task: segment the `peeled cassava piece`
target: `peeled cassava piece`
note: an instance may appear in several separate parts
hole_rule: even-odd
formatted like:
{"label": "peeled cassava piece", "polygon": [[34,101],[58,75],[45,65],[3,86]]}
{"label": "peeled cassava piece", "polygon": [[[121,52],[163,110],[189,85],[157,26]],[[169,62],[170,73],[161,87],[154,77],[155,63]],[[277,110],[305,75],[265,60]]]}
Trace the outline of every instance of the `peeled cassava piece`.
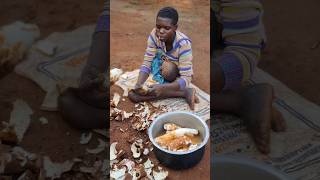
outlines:
{"label": "peeled cassava piece", "polygon": [[173,151],[185,151],[192,150],[196,146],[201,143],[201,139],[199,135],[199,133],[197,129],[187,128],[183,128],[179,126],[172,123],[168,123],[164,125],[164,129],[167,130],[165,134],[159,136],[155,139],[156,143],[160,145],[162,148],[167,149]]}
{"label": "peeled cassava piece", "polygon": [[0,66],[7,64],[8,65],[15,65],[21,61],[25,55],[27,51],[32,45],[36,39],[40,37],[40,32],[39,28],[35,25],[33,24],[29,24],[19,21],[0,27]]}
{"label": "peeled cassava piece", "polygon": [[111,84],[116,83],[114,82],[118,81],[119,77],[123,74],[123,71],[122,70],[117,68],[114,68],[110,70],[110,80]]}
{"label": "peeled cassava piece", "polygon": [[164,124],[164,129],[167,131],[171,131],[175,130],[179,128],[180,128],[182,127],[175,125],[177,124],[171,123],[168,123]]}
{"label": "peeled cassava piece", "polygon": [[114,93],[113,99],[112,100],[110,104],[112,107],[117,107],[118,103],[120,102],[120,98],[121,98],[119,94],[118,93]]}

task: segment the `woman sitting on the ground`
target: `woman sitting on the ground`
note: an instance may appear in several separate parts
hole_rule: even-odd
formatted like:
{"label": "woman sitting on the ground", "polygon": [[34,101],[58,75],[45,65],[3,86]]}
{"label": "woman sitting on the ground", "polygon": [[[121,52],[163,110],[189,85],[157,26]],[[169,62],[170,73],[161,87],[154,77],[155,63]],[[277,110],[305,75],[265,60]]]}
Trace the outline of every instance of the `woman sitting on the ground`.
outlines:
{"label": "woman sitting on the ground", "polygon": [[[129,97],[133,102],[150,101],[167,98],[180,97],[185,98],[191,109],[194,109],[195,91],[193,88],[189,88],[193,73],[192,62],[192,57],[191,40],[183,33],[177,30],[178,24],[178,13],[173,7],[163,7],[158,13],[156,19],[156,28],[153,29],[148,39],[146,52],[144,56],[144,61],[141,67],[138,79],[134,90],[129,92]],[[143,85],[149,76],[150,72],[153,76],[153,79],[159,83],[150,87],[151,88],[146,95],[139,93],[139,90]]]}

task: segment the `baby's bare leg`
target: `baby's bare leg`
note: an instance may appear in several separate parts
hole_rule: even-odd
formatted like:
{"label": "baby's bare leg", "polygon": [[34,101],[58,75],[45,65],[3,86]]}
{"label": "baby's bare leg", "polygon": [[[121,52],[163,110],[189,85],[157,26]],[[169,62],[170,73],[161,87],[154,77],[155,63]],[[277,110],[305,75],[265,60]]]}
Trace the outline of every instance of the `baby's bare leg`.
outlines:
{"label": "baby's bare leg", "polygon": [[169,61],[164,61],[161,67],[161,73],[164,79],[170,82],[172,82],[176,80],[179,76],[179,71],[177,66],[173,63]]}

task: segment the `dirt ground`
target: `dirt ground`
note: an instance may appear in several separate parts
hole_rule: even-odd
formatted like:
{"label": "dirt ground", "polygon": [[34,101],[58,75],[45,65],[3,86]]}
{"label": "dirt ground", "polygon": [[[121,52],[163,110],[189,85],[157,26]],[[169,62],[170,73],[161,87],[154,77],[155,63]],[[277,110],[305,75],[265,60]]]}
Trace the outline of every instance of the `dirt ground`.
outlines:
{"label": "dirt ground", "polygon": [[[209,1],[205,0],[199,1],[184,1],[184,4],[179,1],[145,1],[111,0],[111,55],[110,66],[120,68],[126,71],[131,71],[140,67],[143,61],[143,56],[145,52],[147,38],[155,25],[155,17],[157,12],[161,7],[171,5],[176,6],[179,13],[179,29],[184,33],[191,38],[194,58],[193,62],[194,66],[194,79],[193,83],[208,93],[210,90],[210,64],[209,33],[210,35],[209,20],[210,16],[209,9]],[[124,149],[127,153],[127,157],[132,159],[130,148],[131,144],[126,141],[133,137],[139,137],[148,142],[148,137],[146,132],[139,132],[133,129],[129,120],[123,122],[111,121],[110,128],[111,137],[110,138],[110,143],[115,142],[119,142],[119,149]],[[210,179],[210,150],[209,145],[206,148],[205,154],[201,162],[191,169],[180,171],[175,171],[168,168],[169,174],[168,179],[196,179]],[[135,105],[127,100],[121,103],[120,109],[131,112]],[[122,94],[122,90],[116,87],[111,87],[111,96],[115,92]],[[156,164],[159,163],[152,152],[148,157]],[[129,130],[124,132],[120,132],[120,128]]]}
{"label": "dirt ground", "polygon": [[194,1],[188,0],[181,4],[177,1],[159,1],[161,3],[148,3],[151,2],[157,2],[155,1],[142,1],[139,3],[134,3],[138,1],[111,1],[112,10],[111,11],[111,58],[110,67],[120,67],[125,71],[139,68],[143,60],[143,55],[145,51],[147,38],[151,31],[154,27],[156,14],[158,9],[169,4],[165,2],[170,2],[176,7],[180,14],[179,29],[184,33],[191,38],[194,58],[194,73],[195,71],[193,82],[195,84],[209,94],[210,88],[210,75],[209,59],[210,55],[209,43],[209,13],[202,9],[208,9],[209,3],[207,0],[197,1],[196,5]]}
{"label": "dirt ground", "polygon": [[[278,2],[262,0],[265,10],[264,18],[268,39],[268,45],[262,56],[260,67],[309,100],[320,105],[320,85],[318,79],[320,63],[320,43],[320,25],[316,21],[320,16],[318,12],[319,2],[315,0],[311,0],[306,3],[300,1],[284,0]],[[44,93],[35,83],[8,71],[0,76],[0,121],[8,121],[14,100],[18,98],[24,99],[33,109],[32,123],[21,146],[31,152],[46,154],[58,161],[62,161],[76,157],[89,157],[85,153],[86,147],[78,144],[81,131],[74,129],[64,122],[58,113],[40,111],[39,109]],[[57,1],[39,0],[22,1],[18,0],[2,0],[0,7],[0,26],[19,20],[37,24],[40,28],[42,38],[55,31],[69,31],[83,25],[94,24],[102,6],[102,1],[74,0]],[[145,16],[150,11],[158,8],[144,1],[132,0],[130,6],[122,8],[120,12],[113,11],[119,19],[115,22],[120,28],[112,34],[123,39],[130,39],[122,48],[129,51],[116,53],[118,58],[112,61],[111,66],[120,67],[126,70],[139,67],[145,46],[145,39],[152,27],[152,19]],[[202,63],[195,63],[195,84],[208,93],[211,86],[207,83],[210,68]],[[209,25],[209,21],[198,20],[199,24],[192,27],[182,24],[181,28],[189,35],[193,28],[195,32],[201,32],[198,37],[208,38],[210,34],[200,31]],[[194,52],[195,57],[199,57],[195,61],[207,60],[208,51],[205,43],[200,42],[191,35],[194,47],[204,51]],[[39,116],[46,116],[49,121],[49,125],[42,125],[38,123]],[[182,12],[187,12],[193,9],[189,3],[178,3],[185,8]],[[192,0],[191,3],[204,7],[205,1]],[[121,44],[113,39],[110,47],[117,49]],[[199,16],[207,13],[200,8],[194,9]],[[90,146],[95,147],[97,143],[95,139]],[[123,33],[121,28],[131,30]],[[92,160],[97,157],[89,156]],[[116,57],[111,53],[112,59]],[[178,4],[176,0],[171,2]],[[127,20],[130,14],[131,20]],[[133,53],[132,49],[138,49]],[[105,155],[100,153],[101,158]],[[150,14],[152,18],[155,14]],[[121,3],[115,5],[121,6]],[[136,9],[131,8],[134,5]],[[158,2],[166,2],[162,0]]]}

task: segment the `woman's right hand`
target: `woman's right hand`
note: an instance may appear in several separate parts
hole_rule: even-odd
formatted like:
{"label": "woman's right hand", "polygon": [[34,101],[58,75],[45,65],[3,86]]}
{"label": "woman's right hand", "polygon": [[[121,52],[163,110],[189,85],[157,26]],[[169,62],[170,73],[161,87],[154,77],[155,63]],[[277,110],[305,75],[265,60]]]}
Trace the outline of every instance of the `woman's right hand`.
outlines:
{"label": "woman's right hand", "polygon": [[139,95],[146,95],[148,92],[147,91],[143,89],[143,85],[137,83],[134,88],[133,91],[135,93]]}

